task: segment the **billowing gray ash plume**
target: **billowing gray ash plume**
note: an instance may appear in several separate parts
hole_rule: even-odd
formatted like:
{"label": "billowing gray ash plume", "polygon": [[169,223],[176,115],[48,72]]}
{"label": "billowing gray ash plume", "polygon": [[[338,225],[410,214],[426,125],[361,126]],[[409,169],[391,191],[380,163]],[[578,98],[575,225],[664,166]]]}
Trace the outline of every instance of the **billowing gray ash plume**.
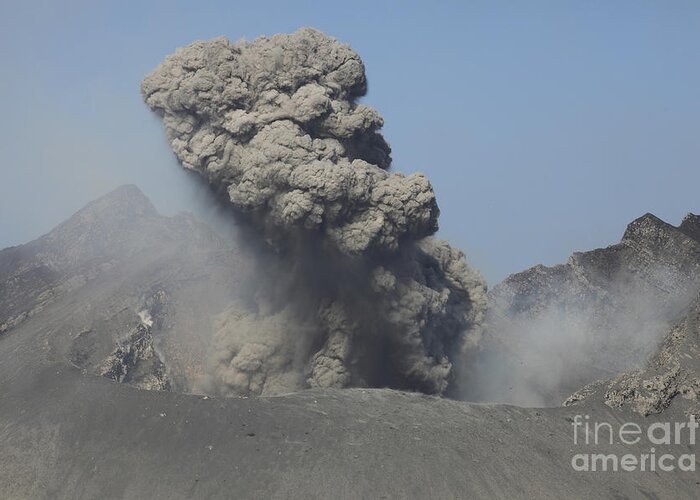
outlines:
{"label": "billowing gray ash plume", "polygon": [[390,173],[390,148],[379,131],[384,121],[374,109],[356,102],[368,89],[362,60],[351,48],[313,29],[302,29],[293,34],[259,38],[251,42],[233,43],[224,38],[196,42],[173,53],[142,82],[142,94],[148,106],[162,117],[168,140],[183,166],[204,176],[215,190],[226,198],[251,230],[245,233],[275,249],[267,273],[248,303],[235,305],[223,315],[213,344],[212,373],[207,390],[225,394],[271,393],[307,387],[387,386],[444,394],[455,379],[455,361],[478,340],[485,302],[485,285],[479,274],[468,266],[461,252],[430,236],[436,232],[439,212],[432,186],[423,174]]}

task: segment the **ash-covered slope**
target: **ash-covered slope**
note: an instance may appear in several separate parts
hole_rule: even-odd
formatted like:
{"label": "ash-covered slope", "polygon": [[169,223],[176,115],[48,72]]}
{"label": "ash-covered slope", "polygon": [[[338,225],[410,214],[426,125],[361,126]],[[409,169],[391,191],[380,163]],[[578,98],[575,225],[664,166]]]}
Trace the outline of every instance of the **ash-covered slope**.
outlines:
{"label": "ash-covered slope", "polygon": [[[572,454],[584,450],[573,446],[571,421],[576,414],[589,413],[599,421],[636,421],[647,426],[651,421],[687,418],[673,406],[644,419],[626,406],[612,408],[597,398],[588,398],[575,406],[537,410],[498,405],[476,405],[383,389],[312,390],[275,397],[228,398],[206,397],[170,391],[145,391],[135,387],[184,389],[189,378],[169,375],[184,372],[192,360],[176,354],[193,352],[187,340],[200,343],[205,319],[226,308],[234,292],[246,280],[237,251],[190,217],[161,218],[135,187],[124,187],[92,204],[49,235],[27,245],[1,252],[3,309],[4,333],[0,335],[0,498],[74,499],[79,498],[473,498],[693,498],[697,491],[697,473],[576,473],[570,466]],[[597,448],[600,453],[649,453],[645,445],[623,446],[618,443]],[[696,335],[676,352],[697,353]],[[165,378],[158,378],[158,353],[163,353]],[[674,447],[673,453],[687,453],[686,447]]]}
{"label": "ash-covered slope", "polygon": [[679,227],[671,226],[649,213],[630,223],[620,243],[606,248],[573,254],[566,264],[551,267],[539,266],[511,276],[490,291],[487,333],[484,339],[476,373],[472,375],[470,399],[508,402],[530,405],[557,405],[583,384],[611,376],[642,365],[656,349],[667,329],[680,318],[700,289],[700,217],[689,214]]}
{"label": "ash-covered slope", "polygon": [[241,287],[244,274],[238,250],[190,215],[183,214],[170,218],[159,215],[146,197],[134,186],[123,186],[91,203],[46,235],[30,243],[0,251],[0,330],[6,335],[32,317],[41,318],[39,328],[52,334],[46,338],[54,359],[70,362],[86,371],[145,388],[189,390],[205,364],[213,317],[227,306]]}

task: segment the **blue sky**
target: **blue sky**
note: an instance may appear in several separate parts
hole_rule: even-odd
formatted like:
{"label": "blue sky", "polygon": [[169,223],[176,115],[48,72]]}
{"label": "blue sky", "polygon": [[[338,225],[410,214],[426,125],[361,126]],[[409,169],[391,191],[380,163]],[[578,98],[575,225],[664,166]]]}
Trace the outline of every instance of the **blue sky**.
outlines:
{"label": "blue sky", "polygon": [[630,220],[649,211],[676,225],[687,211],[700,212],[700,63],[700,1],[466,2],[194,2],[4,1],[0,1],[0,110],[0,247],[23,243],[43,233],[94,198],[123,183],[137,183],[164,213],[199,209],[197,193],[174,162],[158,122],[140,101],[139,80],[177,47],[198,39],[224,35],[234,40],[313,26],[350,44],[365,60],[370,90],[364,102],[377,108],[385,119],[384,133],[392,146],[395,170],[425,172],[434,184],[442,211],[440,235],[465,250],[470,261],[494,284],[508,274],[539,263],[552,264],[564,261],[570,253],[616,243]]}

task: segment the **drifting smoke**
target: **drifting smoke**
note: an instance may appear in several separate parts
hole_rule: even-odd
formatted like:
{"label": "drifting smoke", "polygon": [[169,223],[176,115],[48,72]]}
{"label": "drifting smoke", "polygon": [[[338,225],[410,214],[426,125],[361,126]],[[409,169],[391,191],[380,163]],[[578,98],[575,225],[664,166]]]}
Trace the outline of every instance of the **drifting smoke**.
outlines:
{"label": "drifting smoke", "polygon": [[[658,296],[647,294],[640,290],[624,290],[630,293],[616,309],[602,310],[598,305],[584,301],[574,308],[566,308],[559,304],[552,304],[528,318],[494,317],[502,311],[490,311],[488,329],[496,331],[503,340],[502,344],[483,353],[472,366],[470,393],[461,396],[468,400],[503,403],[534,407],[559,405],[576,390],[593,381],[612,378],[624,371],[640,367],[657,349],[659,343],[682,308],[673,303],[666,307],[659,304]],[[686,305],[687,299],[679,299],[677,304]]]}
{"label": "drifting smoke", "polygon": [[223,38],[197,42],[178,50],[142,81],[142,94],[147,105],[162,117],[168,140],[183,166],[204,176],[216,192],[222,194],[245,221],[252,239],[265,241],[277,255],[248,303],[235,305],[220,317],[207,390],[225,394],[270,393],[307,387],[388,386],[444,394],[456,378],[454,361],[478,340],[485,303],[485,282],[466,264],[463,253],[429,236],[437,232],[438,208],[430,182],[421,174],[390,173],[390,148],[379,132],[384,121],[374,109],[356,102],[367,90],[363,61],[348,46],[309,28],[294,33],[235,43]]}
{"label": "drifting smoke", "polygon": [[[556,268],[533,270],[515,276],[493,289],[485,322],[487,332],[479,347],[483,350],[470,366],[470,380],[461,386],[466,390],[461,397],[473,401],[505,403],[523,406],[558,406],[570,395],[585,385],[597,380],[612,378],[627,370],[639,368],[658,350],[660,342],[694,300],[700,288],[700,275],[690,241],[676,247],[679,252],[675,256],[667,235],[645,240],[643,253],[635,249],[622,258],[623,266],[607,274],[600,281],[600,262],[626,251],[623,244],[591,252],[598,259],[593,266],[579,266],[576,256],[558,270],[575,268],[584,279],[576,279],[567,274],[557,276]],[[552,280],[539,281],[536,275],[548,273]],[[660,252],[655,260],[649,257],[655,252]],[[523,288],[529,291],[521,295]]]}

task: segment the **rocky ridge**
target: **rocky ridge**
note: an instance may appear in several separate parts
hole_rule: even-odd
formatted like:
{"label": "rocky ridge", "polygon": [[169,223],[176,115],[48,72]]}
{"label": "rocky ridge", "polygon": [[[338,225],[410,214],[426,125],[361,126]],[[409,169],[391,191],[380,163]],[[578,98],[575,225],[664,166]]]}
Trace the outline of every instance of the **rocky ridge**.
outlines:
{"label": "rocky ridge", "polygon": [[629,224],[620,242],[606,248],[574,253],[565,264],[549,267],[540,265],[510,276],[489,292],[489,308],[479,367],[474,375],[472,399],[508,402],[531,405],[556,405],[581,386],[599,379],[613,377],[627,370],[640,367],[657,350],[665,332],[683,316],[700,289],[700,216],[689,214],[677,228],[650,214],[646,214]]}

